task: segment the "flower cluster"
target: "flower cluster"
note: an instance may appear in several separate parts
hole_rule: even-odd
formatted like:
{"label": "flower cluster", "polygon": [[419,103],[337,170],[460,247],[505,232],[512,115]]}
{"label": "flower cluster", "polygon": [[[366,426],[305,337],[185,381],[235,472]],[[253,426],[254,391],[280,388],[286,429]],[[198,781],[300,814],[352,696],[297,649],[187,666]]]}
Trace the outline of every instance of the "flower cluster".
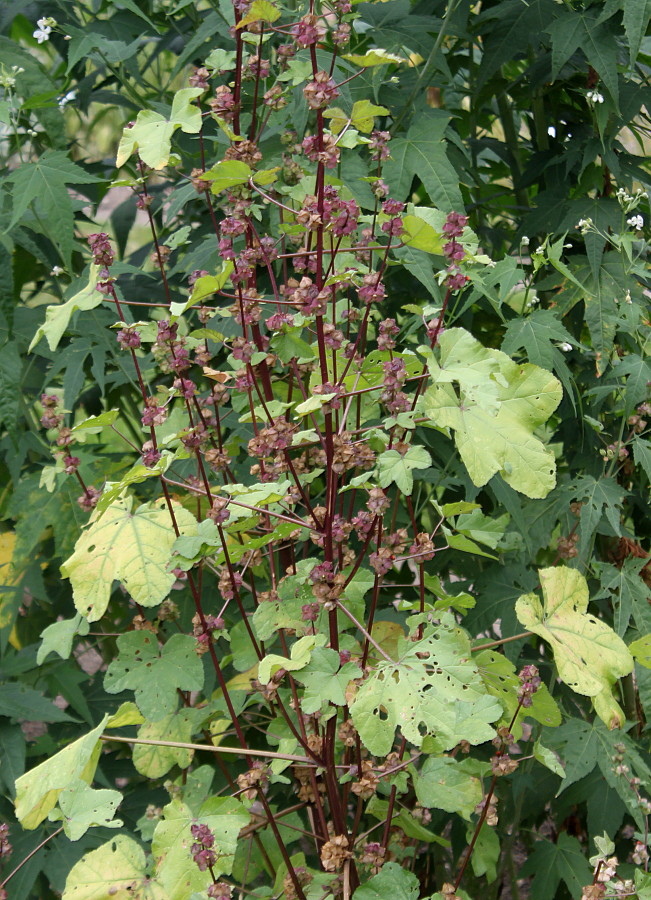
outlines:
{"label": "flower cluster", "polygon": [[454,239],[461,236],[468,221],[467,216],[456,212],[449,213],[443,226],[443,234],[450,239],[443,247],[443,251],[449,263],[444,284],[451,291],[462,290],[470,279],[460,269],[459,262],[465,258],[465,250],[461,244]]}
{"label": "flower cluster", "polygon": [[533,696],[539,689],[542,683],[538,669],[535,665],[531,664],[523,667],[518,676],[521,683],[518,689],[517,695],[522,707],[528,708],[532,706]]}
{"label": "flower cluster", "polygon": [[194,861],[200,871],[205,871],[212,868],[217,861],[217,853],[214,848],[215,840],[215,836],[209,827],[204,824],[196,823],[191,826],[191,832],[192,836],[195,840],[191,847],[191,853]]}

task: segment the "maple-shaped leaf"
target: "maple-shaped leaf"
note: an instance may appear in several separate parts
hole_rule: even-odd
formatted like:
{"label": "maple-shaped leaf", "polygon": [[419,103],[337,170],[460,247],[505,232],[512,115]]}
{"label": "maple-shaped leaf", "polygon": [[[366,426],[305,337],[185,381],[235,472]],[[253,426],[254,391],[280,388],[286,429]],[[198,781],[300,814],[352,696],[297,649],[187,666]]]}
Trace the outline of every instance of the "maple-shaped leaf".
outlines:
{"label": "maple-shaped leaf", "polygon": [[174,634],[161,648],[155,635],[148,631],[133,631],[121,635],[117,640],[118,656],[110,663],[104,678],[104,688],[109,693],[118,693],[127,689],[134,690],[136,704],[146,719],[156,721],[175,711],[178,703],[178,690],[199,690],[203,685],[204,675],[202,662],[196,653],[196,640],[188,635]]}
{"label": "maple-shaped leaf", "polygon": [[496,472],[515,489],[532,498],[544,498],[555,485],[556,471],[554,456],[534,434],[536,428],[544,424],[560,403],[562,391],[559,381],[547,371],[529,363],[517,364],[501,351],[485,348],[464,329],[456,328],[444,332],[440,340],[440,357],[438,362],[431,355],[428,363],[434,383],[423,396],[423,411],[437,427],[452,429],[458,451],[475,486],[483,486]]}
{"label": "maple-shaped leaf", "polygon": [[201,127],[201,110],[191,102],[203,92],[201,88],[183,88],[174,95],[170,116],[166,118],[159,113],[152,110],[140,110],[134,124],[125,128],[119,143],[116,161],[116,167],[120,169],[133,153],[137,150],[140,158],[144,163],[154,169],[160,169],[166,167],[171,151],[171,139],[176,128],[180,127],[183,132],[197,134]]}
{"label": "maple-shaped leaf", "polygon": [[533,900],[551,900],[558,896],[557,890],[561,880],[565,883],[573,898],[580,899],[584,885],[591,883],[592,872],[579,841],[574,837],[562,831],[556,843],[545,840],[536,843],[531,854],[518,874],[534,875],[531,887]]}
{"label": "maple-shaped leaf", "polygon": [[418,446],[410,446],[404,455],[395,449],[386,450],[378,456],[377,461],[378,480],[381,487],[388,487],[391,483],[395,483],[401,492],[406,496],[410,496],[413,490],[413,479],[412,470],[417,469],[425,469],[431,467],[432,463],[431,456],[425,448]]}
{"label": "maple-shaped leaf", "polygon": [[426,735],[435,738],[437,747],[446,751],[463,739],[474,745],[491,739],[495,732],[490,724],[502,716],[502,704],[490,695],[472,658],[468,636],[454,622],[452,616],[445,613],[439,626],[426,628],[423,640],[414,643],[400,638],[398,662],[380,662],[359,689],[351,705],[351,715],[363,743],[372,754],[380,756],[390,752],[398,725],[407,740],[420,747]]}
{"label": "maple-shaped leaf", "polygon": [[305,690],[302,700],[302,709],[309,715],[320,709],[323,704],[328,702],[341,706],[346,703],[345,690],[350,681],[361,676],[361,671],[355,663],[349,662],[341,666],[339,653],[331,649],[321,647],[314,650],[309,664],[294,674],[295,679],[305,686]]}
{"label": "maple-shaped leaf", "polygon": [[519,317],[510,321],[505,332],[501,348],[510,357],[520,350],[524,350],[530,363],[556,373],[562,382],[567,393],[571,391],[571,376],[562,351],[557,344],[569,344],[573,346],[577,343],[551,309],[535,309],[531,314]]}
{"label": "maple-shaped leaf", "polygon": [[170,742],[172,746],[162,746],[154,744],[134,744],[132,758],[135,769],[140,773],[151,779],[162,778],[175,764],[184,770],[191,764],[195,751],[184,747],[174,746],[175,743],[190,743],[193,731],[197,722],[197,717],[203,715],[199,709],[182,709],[155,721],[145,721],[138,730],[138,739]]}
{"label": "maple-shaped leaf", "polygon": [[613,477],[604,477],[597,479],[590,475],[583,475],[576,478],[570,486],[573,490],[572,499],[581,502],[578,553],[579,560],[585,559],[590,552],[593,537],[598,528],[601,519],[604,514],[611,529],[607,534],[621,535],[621,507],[627,492]]}
{"label": "maple-shaped leaf", "polygon": [[[163,819],[157,825],[152,842],[152,852],[155,863],[156,876],[163,888],[165,900],[189,900],[191,893],[204,891],[216,876],[230,873],[240,830],[249,823],[250,816],[244,805],[235,798],[214,796],[205,801],[195,817],[188,806],[176,799],[163,808]],[[214,849],[218,857],[211,871],[201,871],[189,859],[189,849],[195,841],[191,832],[191,826],[196,823],[206,824],[215,836]]]}
{"label": "maple-shaped leaf", "polygon": [[631,673],[634,660],[622,639],[604,622],[587,613],[589,595],[587,583],[583,575],[575,569],[559,566],[539,570],[543,595],[543,602],[534,594],[523,595],[516,601],[516,615],[523,626],[541,637],[551,645],[559,677],[577,693],[595,698],[603,695],[595,708],[599,715],[609,706],[609,727],[621,726],[624,716],[605,700],[612,695],[612,686],[617,679]]}
{"label": "maple-shaped leaf", "polygon": [[85,171],[82,167],[71,161],[65,152],[57,150],[47,150],[38,160],[20,164],[6,179],[6,183],[13,185],[12,192],[12,217],[7,229],[12,229],[24,215],[29,206],[33,203],[42,220],[50,224],[46,233],[57,247],[67,268],[71,268],[71,255],[74,242],[74,217],[72,200],[67,185],[94,184],[101,180]]}
{"label": "maple-shaped leaf", "polygon": [[116,809],[122,800],[122,795],[118,791],[106,789],[96,790],[90,787],[85,781],[78,779],[59,794],[58,803],[59,809],[52,811],[49,816],[50,821],[62,821],[64,832],[72,841],[79,840],[87,831],[90,827],[97,826],[112,828],[119,828],[124,824],[121,820],[113,818]]}
{"label": "maple-shaped leaf", "polygon": [[[107,609],[114,580],[120,581],[136,602],[148,607],[157,605],[167,596],[175,580],[175,575],[167,570],[176,537],[171,517],[163,498],[153,503],[143,504],[132,512],[133,498],[128,497],[114,503],[101,517],[94,520],[76,543],[74,552],[61,566],[61,573],[71,580],[76,609],[91,622],[99,620]],[[196,528],[196,519],[180,505],[173,505],[176,522],[181,534],[192,533]]]}

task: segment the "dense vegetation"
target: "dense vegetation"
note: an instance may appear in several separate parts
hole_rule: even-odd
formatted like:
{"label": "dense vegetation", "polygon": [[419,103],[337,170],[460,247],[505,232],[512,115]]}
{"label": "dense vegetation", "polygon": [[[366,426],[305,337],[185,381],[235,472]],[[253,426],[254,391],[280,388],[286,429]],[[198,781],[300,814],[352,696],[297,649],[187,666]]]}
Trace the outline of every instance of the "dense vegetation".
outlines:
{"label": "dense vegetation", "polygon": [[651,58],[650,0],[375,0],[13,0],[0,6],[0,769],[0,897],[15,900],[198,900],[231,898],[450,900],[651,897],[648,869],[651,774],[647,721],[651,716],[651,566],[648,561],[651,403],[648,161]]}

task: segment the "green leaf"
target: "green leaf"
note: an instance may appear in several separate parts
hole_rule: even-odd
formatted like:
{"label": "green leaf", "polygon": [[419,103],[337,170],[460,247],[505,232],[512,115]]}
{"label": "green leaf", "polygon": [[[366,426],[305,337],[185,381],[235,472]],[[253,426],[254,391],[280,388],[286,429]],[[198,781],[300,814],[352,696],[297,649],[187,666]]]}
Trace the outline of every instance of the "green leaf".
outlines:
{"label": "green leaf", "polygon": [[204,681],[203,665],[196,651],[196,640],[188,635],[175,634],[159,649],[157,637],[148,631],[135,631],[123,634],[117,639],[118,655],[110,664],[104,677],[104,688],[109,693],[118,693],[127,689],[134,690],[136,704],[147,720],[156,721],[175,711],[178,703],[177,690],[200,690]]}
{"label": "green leaf", "polygon": [[544,840],[535,845],[534,849],[520,870],[521,876],[534,875],[531,885],[531,900],[553,900],[557,895],[558,885],[562,879],[575,900],[580,900],[584,886],[592,883],[592,872],[579,841],[565,832],[561,832],[556,843]]}
{"label": "green leaf", "polygon": [[[474,875],[478,877],[485,876],[489,884],[495,881],[497,874],[496,866],[500,855],[500,844],[498,836],[495,830],[484,823],[477,837],[471,857],[471,863]],[[474,827],[470,826],[466,833],[466,839],[469,844],[473,837]]]}
{"label": "green leaf", "polygon": [[[187,900],[192,891],[204,891],[212,881],[212,873],[216,877],[231,872],[239,831],[249,823],[249,814],[240,801],[230,797],[212,797],[202,805],[197,816],[193,816],[188,806],[175,799],[163,809],[164,818],[158,824],[153,836],[152,849],[156,867],[156,874],[164,893],[165,900]],[[201,872],[192,862],[188,855],[188,849],[194,841],[190,827],[196,823],[207,825],[216,837],[214,848],[217,854],[217,860],[212,871]]]}
{"label": "green leaf", "polygon": [[377,467],[379,483],[384,489],[394,482],[403,494],[410,496],[413,489],[413,481],[412,470],[417,469],[425,469],[431,467],[432,463],[431,457],[427,450],[420,446],[410,446],[404,455],[396,450],[388,450],[379,455],[377,459]]}
{"label": "green leaf", "polygon": [[418,801],[424,807],[440,809],[452,813],[456,813],[468,820],[474,812],[476,807],[481,801],[483,796],[482,781],[477,777],[475,760],[458,760],[447,757],[431,757],[427,758],[418,776],[414,778],[414,787]]}
{"label": "green leaf", "polygon": [[13,170],[6,179],[7,183],[13,185],[12,194],[13,210],[8,229],[12,229],[23,216],[29,206],[33,203],[45,222],[49,223],[48,235],[59,249],[62,258],[67,268],[71,268],[71,256],[74,243],[74,221],[73,206],[67,185],[94,184],[101,180],[85,171],[82,167],[70,160],[65,152],[58,150],[46,150],[35,162],[24,162]]}
{"label": "green leaf", "polygon": [[341,665],[339,653],[331,649],[315,647],[308,665],[295,673],[295,679],[305,686],[305,692],[303,696],[301,706],[305,713],[310,715],[320,709],[324,703],[332,703],[341,707],[346,704],[345,690],[350,680],[361,677],[361,670],[355,663],[351,662]]}
{"label": "green leaf", "polygon": [[500,351],[485,348],[465,330],[456,328],[443,332],[440,341],[440,366],[431,358],[429,363],[434,385],[424,394],[423,411],[436,426],[453,429],[457,448],[472,480],[478,486],[483,486],[496,472],[515,489],[532,498],[544,498],[555,485],[555,457],[534,434],[535,429],[546,421],[560,403],[562,393],[560,383],[550,373],[531,364],[517,364]]}
{"label": "green leaf", "polygon": [[189,299],[184,302],[173,302],[170,307],[170,312],[175,316],[181,315],[188,309],[192,307],[221,290],[229,279],[234,267],[233,261],[227,260],[222,264],[221,272],[217,276],[209,275],[201,276],[194,283]]}
{"label": "green leaf", "polygon": [[579,539],[578,550],[580,560],[586,559],[591,549],[593,536],[603,515],[616,535],[621,535],[621,507],[627,492],[611,477],[602,477],[597,480],[592,475],[581,475],[574,480],[573,484],[574,490],[572,498],[581,502]]}
{"label": "green leaf", "polygon": [[409,246],[428,253],[436,255],[442,255],[444,242],[441,234],[430,224],[420,217],[415,215],[405,215],[402,221],[403,231],[401,237],[402,241]]}
{"label": "green leaf", "polygon": [[[504,725],[510,726],[519,704],[518,690],[521,685],[514,664],[502,654],[488,649],[473,654],[473,658],[478,667],[488,691],[503,703],[504,711],[503,720]],[[537,692],[533,695],[531,707],[520,707],[517,718],[513,723],[511,730],[516,739],[520,738],[524,718],[532,718],[549,728],[559,726],[562,720],[560,709],[544,684],[541,684]]]}
{"label": "green leaf", "polygon": [[351,117],[351,121],[354,128],[364,133],[369,133],[373,130],[375,117],[389,115],[389,110],[382,106],[378,106],[371,103],[366,98],[355,102],[352,109]]}
{"label": "green leaf", "polygon": [[156,884],[150,884],[144,851],[134,839],[126,835],[118,835],[97,849],[89,851],[73,866],[68,875],[63,895],[63,900],[146,900],[167,900]]}
{"label": "green leaf", "polygon": [[632,66],[635,61],[640,49],[641,43],[647,32],[651,18],[651,0],[626,0],[622,7],[624,26],[629,45],[629,58]]}
{"label": "green leaf", "polygon": [[50,723],[71,721],[71,717],[40,692],[20,682],[13,681],[0,684],[0,716],[19,721],[40,721]]}
{"label": "green leaf", "polygon": [[[99,620],[107,609],[114,580],[120,581],[137,603],[149,607],[159,604],[168,594],[175,580],[175,575],[167,570],[173,545],[176,538],[171,518],[164,499],[140,506],[132,512],[133,498],[129,497],[115,502],[102,516],[94,521],[76,543],[74,553],[61,567],[61,573],[71,581],[76,608],[90,622]],[[173,508],[180,534],[190,533],[196,526],[196,519],[178,504]]]}
{"label": "green leaf", "polygon": [[[119,707],[115,713],[111,715],[106,724],[105,728],[118,728],[130,725],[139,725],[144,722],[144,718],[138,709],[135,703],[131,701],[125,701]],[[137,748],[134,746],[134,755]]]}
{"label": "green leaf", "polygon": [[77,634],[84,636],[88,634],[90,624],[79,614],[73,618],[55,622],[45,628],[41,634],[42,642],[38,649],[36,660],[40,666],[51,652],[57,653],[62,659],[67,659],[71,655],[73,639]]}
{"label": "green leaf", "polygon": [[113,790],[93,790],[84,780],[78,779],[61,792],[58,799],[59,809],[51,812],[48,818],[52,821],[62,821],[65,834],[71,841],[77,841],[85,834],[90,827],[97,826],[112,828],[118,828],[124,825],[122,821],[114,818],[115,811],[122,800],[120,792]]}
{"label": "green leaf", "polygon": [[268,0],[253,0],[250,9],[242,18],[236,28],[242,28],[254,22],[260,22],[273,23],[280,17],[281,13],[274,4]]}
{"label": "green leaf", "polygon": [[16,783],[16,817],[25,829],[35,829],[48,815],[55,806],[62,791],[74,784],[80,779],[88,784],[92,782],[101,750],[100,736],[109,717],[105,716],[101,723],[93,730],[20,777]]}
{"label": "green leaf", "polygon": [[171,137],[178,126],[186,133],[199,133],[201,126],[201,110],[191,102],[203,93],[202,88],[183,88],[175,93],[169,119],[152,110],[140,110],[132,127],[125,127],[118,147],[116,167],[121,168],[133,153],[137,150],[140,158],[144,163],[154,169],[161,169],[167,165],[171,151]]}
{"label": "green leaf", "polygon": [[609,564],[602,564],[600,568],[601,590],[595,599],[607,597],[612,604],[614,612],[614,626],[617,633],[623,637],[628,627],[631,614],[639,631],[643,633],[651,628],[651,590],[642,577],[641,571],[647,562],[647,558],[634,558],[630,557],[625,559],[620,567]]}
{"label": "green leaf", "polygon": [[364,68],[389,64],[400,64],[407,61],[402,57],[384,50],[374,48],[367,51],[364,55],[358,54],[344,54],[342,59]]}
{"label": "green leaf", "polygon": [[651,634],[647,634],[642,637],[632,642],[629,646],[629,651],[640,664],[647,668],[651,668]]}
{"label": "green leaf", "polygon": [[301,416],[307,415],[320,410],[324,404],[337,395],[334,393],[326,393],[328,394],[314,395],[296,405],[295,412]]}
{"label": "green leaf", "polygon": [[539,740],[536,740],[533,750],[534,758],[551,771],[562,778],[565,778],[565,770],[552,750],[543,746]]}
{"label": "green leaf", "polygon": [[651,483],[651,447],[648,439],[637,436],[633,438],[633,448],[634,458],[636,465],[641,466]]}
{"label": "green leaf", "polygon": [[388,862],[383,865],[381,870],[364,884],[357,888],[353,895],[354,900],[401,900],[417,900],[419,893],[419,883],[416,875],[397,863]]}
{"label": "green leaf", "polygon": [[[587,582],[577,570],[562,566],[539,570],[543,594],[543,604],[534,593],[521,596],[516,603],[516,615],[523,626],[537,634],[551,645],[559,677],[576,692],[594,698],[601,694],[610,695],[615,680],[630,673],[633,668],[633,659],[626,645],[606,623],[587,613],[589,598]],[[620,721],[611,720],[605,723],[610,727],[622,726],[623,714]]]}
{"label": "green leaf", "polygon": [[253,173],[251,169],[246,163],[236,160],[224,160],[219,162],[201,176],[203,180],[210,182],[212,193],[216,195],[223,190],[243,184],[247,184]]}
{"label": "green leaf", "polygon": [[[175,765],[185,770],[192,762],[194,751],[183,747],[149,745],[145,744],[134,744],[132,756],[134,766],[138,772],[151,779],[161,778]],[[202,715],[199,710],[182,709],[154,721],[146,721],[138,730],[138,739],[189,743],[196,724],[197,714]]]}
{"label": "green leaf", "polygon": [[73,434],[78,435],[81,441],[83,434],[99,434],[104,428],[112,425],[118,418],[120,414],[119,410],[109,410],[99,415],[91,416],[75,425],[71,430]]}
{"label": "green leaf", "polygon": [[436,109],[418,118],[410,128],[406,137],[397,137],[392,140],[390,148],[391,158],[383,166],[383,177],[392,188],[391,195],[403,200],[408,196],[413,179],[417,177],[423,184],[433,204],[444,212],[463,210],[464,206],[459,187],[459,176],[447,158],[446,145],[441,139],[449,121],[449,114]]}
{"label": "green leaf", "polygon": [[402,639],[399,643],[400,660],[396,663],[380,662],[361,686],[351,705],[351,715],[363,743],[373,755],[383,756],[390,752],[398,725],[407,740],[420,748],[426,735],[435,739],[438,748],[446,751],[463,739],[474,745],[491,739],[495,730],[489,725],[502,715],[502,705],[489,694],[471,657],[468,637],[446,612],[439,626],[426,628],[424,639],[415,643]]}
{"label": "green leaf", "polygon": [[79,291],[64,303],[47,307],[44,323],[37,330],[28,347],[29,354],[42,338],[46,337],[50,350],[55,351],[68,326],[73,314],[79,310],[92,310],[101,304],[105,298],[96,288],[99,269],[95,264],[91,264],[89,271],[89,278],[86,286]]}
{"label": "green leaf", "polygon": [[309,635],[301,638],[292,645],[289,658],[274,654],[267,655],[260,661],[258,669],[258,679],[263,684],[267,684],[275,673],[281,669],[294,672],[305,667],[310,660],[314,648],[323,644],[326,638],[322,635]]}

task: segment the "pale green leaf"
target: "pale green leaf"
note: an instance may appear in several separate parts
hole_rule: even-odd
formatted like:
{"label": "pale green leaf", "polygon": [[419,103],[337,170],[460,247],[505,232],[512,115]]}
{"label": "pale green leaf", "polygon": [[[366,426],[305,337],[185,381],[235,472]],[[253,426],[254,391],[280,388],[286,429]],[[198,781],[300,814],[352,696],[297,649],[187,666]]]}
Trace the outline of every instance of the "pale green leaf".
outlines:
{"label": "pale green leaf", "polygon": [[[91,622],[100,619],[107,609],[114,580],[120,581],[137,603],[149,607],[159,604],[168,594],[175,580],[175,575],[167,570],[176,537],[171,518],[164,499],[143,505],[132,512],[133,497],[115,502],[101,517],[92,522],[76,543],[74,553],[61,567],[61,573],[71,581],[76,609]],[[178,504],[173,508],[180,534],[190,533],[196,526],[195,518]]]}
{"label": "pale green leaf", "polygon": [[67,878],[62,900],[167,900],[164,892],[153,882],[149,881],[144,850],[134,839],[126,835],[118,835],[114,838],[96,849],[88,852],[72,867]]}
{"label": "pale green leaf", "polygon": [[[130,701],[125,701],[120,705],[118,709],[108,720],[105,727],[107,729],[124,727],[130,725],[139,725],[144,722],[144,718],[134,702]],[[134,747],[134,753],[137,748]]]}
{"label": "pale green leaf", "polygon": [[523,626],[537,634],[552,646],[559,677],[579,694],[596,697],[604,692],[611,694],[611,688],[617,679],[631,673],[634,659],[621,638],[605,623],[587,612],[589,597],[587,582],[582,574],[575,569],[559,566],[540,570],[539,574],[544,598],[542,604],[535,594],[522,595],[516,603],[516,615]]}
{"label": "pale green leaf", "polygon": [[16,817],[25,829],[34,829],[44,820],[55,806],[61,792],[80,779],[88,784],[92,783],[101,750],[100,738],[109,716],[105,716],[101,723],[94,729],[22,776],[16,782]]}
{"label": "pale green leaf", "polygon": [[78,779],[60,793],[58,800],[59,809],[52,811],[49,816],[50,821],[61,821],[66,835],[71,841],[78,841],[90,827],[97,826],[112,828],[119,828],[124,824],[121,820],[113,818],[116,810],[123,798],[119,791],[105,789],[95,790],[82,780]]}
{"label": "pale green leaf", "polygon": [[443,246],[445,242],[440,232],[422,218],[418,216],[409,214],[405,216],[402,221],[403,230],[401,238],[404,243],[413,248],[419,250],[436,255],[441,255],[443,252]]}
{"label": "pale green leaf", "polygon": [[534,745],[534,758],[551,771],[562,778],[565,778],[565,770],[552,750],[543,746],[538,739]]}
{"label": "pale green leaf", "polygon": [[471,657],[469,639],[446,612],[440,625],[427,627],[422,640],[414,643],[402,639],[399,645],[400,661],[393,663],[381,661],[360,688],[351,705],[351,715],[363,743],[373,755],[382,756],[390,752],[398,725],[407,740],[420,747],[426,735],[435,738],[437,746],[446,751],[463,739],[474,745],[492,739],[494,731],[490,724],[502,716],[502,705],[489,694]]}
{"label": "pale green leaf", "polygon": [[482,782],[474,770],[476,763],[470,760],[458,760],[448,757],[439,757],[429,756],[414,781],[414,787],[418,801],[423,807],[439,809],[452,813],[456,813],[468,820],[483,797]]}
{"label": "pale green leaf", "polygon": [[[140,773],[151,779],[161,778],[175,765],[182,769],[186,769],[192,761],[195,751],[182,747],[135,744],[132,756],[135,769]],[[138,730],[138,739],[186,743],[190,743],[197,717],[197,710],[182,709],[155,721],[147,721]]]}
{"label": "pale green leaf", "polygon": [[60,341],[68,326],[73,314],[79,310],[89,310],[95,308],[106,299],[96,288],[98,278],[99,266],[91,264],[89,272],[89,278],[86,286],[79,291],[64,303],[48,306],[46,310],[45,321],[37,330],[29,345],[28,354],[37,345],[41,338],[45,337],[51,351],[56,350]]}
{"label": "pale green leaf", "polygon": [[239,831],[249,823],[249,813],[239,801],[230,797],[212,797],[201,806],[198,816],[193,816],[189,808],[178,800],[174,800],[163,809],[164,818],[159,822],[153,837],[152,850],[156,867],[156,875],[165,893],[165,900],[187,900],[193,891],[204,891],[212,881],[211,871],[201,872],[190,860],[188,851],[194,841],[190,828],[194,823],[206,824],[216,837],[214,848],[217,854],[217,860],[213,870],[215,877],[231,872]]}
{"label": "pale green leaf", "polygon": [[171,151],[171,138],[177,126],[187,133],[198,133],[201,126],[201,110],[191,102],[203,92],[201,88],[183,88],[175,93],[169,120],[153,110],[140,110],[133,125],[124,129],[118,148],[116,163],[117,168],[121,167],[137,149],[140,159],[154,170],[166,167]]}
{"label": "pale green leaf", "polygon": [[496,472],[515,489],[532,498],[544,498],[554,486],[556,469],[554,456],[534,434],[536,428],[545,423],[560,402],[562,394],[560,382],[547,371],[531,364],[517,364],[500,351],[485,348],[464,330],[455,328],[444,332],[440,340],[440,365],[431,359],[430,369],[434,383],[424,395],[423,411],[437,427],[453,429],[457,448],[472,480],[478,486],[484,486]]}
{"label": "pale green leaf", "polygon": [[40,666],[51,652],[57,653],[62,659],[68,659],[72,650],[72,645],[74,638],[77,634],[84,636],[89,632],[89,623],[78,613],[73,619],[57,621],[46,627],[41,634],[42,642],[38,649],[36,660]]}
{"label": "pale green leaf", "polygon": [[110,664],[104,677],[104,688],[109,693],[117,693],[129,689],[135,691],[135,702],[146,719],[156,721],[175,711],[178,701],[177,690],[190,691],[200,690],[203,685],[204,675],[202,662],[196,651],[196,640],[188,635],[174,633],[160,649],[156,636],[145,630],[124,633],[117,639],[118,655]]}
{"label": "pale green leaf", "polygon": [[407,61],[405,58],[381,49],[372,49],[363,54],[344,54],[343,58],[347,61],[364,68],[389,64],[400,64]]}
{"label": "pale green leaf", "polygon": [[242,28],[254,22],[260,22],[273,23],[280,17],[281,13],[274,4],[268,0],[253,0],[250,9],[242,18],[236,28]]}
{"label": "pale green leaf", "polygon": [[189,299],[184,302],[173,302],[170,307],[170,312],[175,316],[181,315],[188,309],[192,307],[221,290],[224,286],[233,270],[235,264],[230,260],[226,260],[222,265],[220,273],[216,275],[207,275],[199,277],[194,284]]}
{"label": "pale green leaf", "polygon": [[351,121],[354,128],[364,133],[368,133],[372,131],[375,117],[389,115],[389,110],[385,107],[372,104],[369,100],[365,99],[354,102],[352,110],[351,117]]}
{"label": "pale green leaf", "polygon": [[289,658],[274,654],[267,655],[260,661],[258,671],[258,679],[263,684],[267,684],[275,673],[281,669],[294,672],[305,667],[309,662],[314,648],[323,644],[326,638],[322,635],[309,635],[301,638],[292,645]]}
{"label": "pale green leaf", "polygon": [[396,862],[386,862],[379,873],[375,875],[357,889],[353,895],[354,900],[394,900],[417,900],[419,893],[419,885],[418,878],[411,872]]}
{"label": "pale green leaf", "polygon": [[201,176],[203,180],[210,182],[212,193],[216,195],[223,190],[243,184],[247,184],[253,173],[249,166],[245,163],[241,161],[227,159],[219,162]]}

